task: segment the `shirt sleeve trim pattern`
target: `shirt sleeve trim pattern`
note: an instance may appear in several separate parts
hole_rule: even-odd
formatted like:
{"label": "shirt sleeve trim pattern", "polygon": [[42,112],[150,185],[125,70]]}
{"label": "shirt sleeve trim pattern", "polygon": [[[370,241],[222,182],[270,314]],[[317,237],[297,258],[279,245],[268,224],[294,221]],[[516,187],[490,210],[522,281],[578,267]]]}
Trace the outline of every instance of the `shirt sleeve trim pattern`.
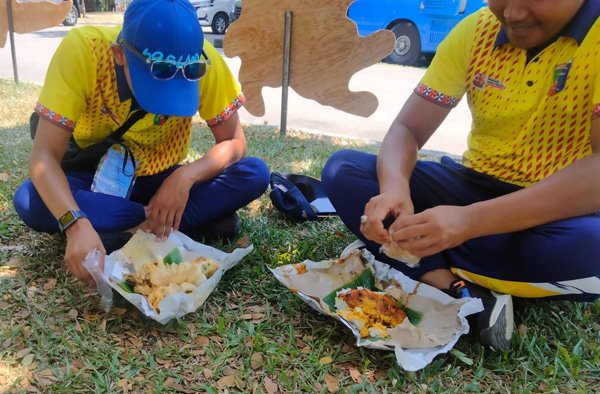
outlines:
{"label": "shirt sleeve trim pattern", "polygon": [[600,118],[600,103],[596,104],[592,107],[592,119]]}
{"label": "shirt sleeve trim pattern", "polygon": [[43,105],[37,101],[34,111],[42,117],[51,122],[63,128],[71,131],[75,129],[76,122],[51,110]]}
{"label": "shirt sleeve trim pattern", "polygon": [[230,103],[226,109],[215,117],[211,119],[206,121],[207,125],[211,127],[217,126],[229,119],[244,103],[246,99],[242,92],[238,97],[234,99],[232,103]]}
{"label": "shirt sleeve trim pattern", "polygon": [[427,100],[443,107],[449,108],[453,108],[459,103],[460,99],[446,95],[421,83],[420,82],[414,90],[414,93]]}

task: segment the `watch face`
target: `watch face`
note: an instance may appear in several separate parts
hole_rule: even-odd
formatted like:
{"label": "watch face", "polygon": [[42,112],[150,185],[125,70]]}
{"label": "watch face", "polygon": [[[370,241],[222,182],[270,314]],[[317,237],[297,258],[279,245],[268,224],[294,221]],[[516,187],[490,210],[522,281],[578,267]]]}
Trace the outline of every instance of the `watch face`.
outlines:
{"label": "watch face", "polygon": [[71,222],[75,219],[73,212],[74,211],[68,210],[59,220],[59,221],[63,226]]}

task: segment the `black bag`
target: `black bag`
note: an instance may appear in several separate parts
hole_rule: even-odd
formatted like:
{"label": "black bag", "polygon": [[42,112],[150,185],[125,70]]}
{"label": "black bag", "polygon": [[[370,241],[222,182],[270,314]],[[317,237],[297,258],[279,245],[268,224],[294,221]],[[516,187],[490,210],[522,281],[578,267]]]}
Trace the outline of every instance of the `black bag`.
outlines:
{"label": "black bag", "polygon": [[280,211],[289,216],[299,220],[316,220],[322,217],[337,215],[336,211],[332,206],[327,209],[315,205],[318,200],[326,200],[328,206],[330,204],[325,191],[318,179],[303,175],[272,172],[270,176],[270,183],[271,191],[269,196],[273,205]]}
{"label": "black bag", "polygon": [[[98,166],[100,160],[112,145],[116,144],[120,144],[126,149],[126,160],[130,155],[132,161],[135,162],[132,154],[128,147],[123,144],[122,137],[127,130],[137,121],[146,115],[147,112],[143,110],[136,110],[130,114],[126,121],[115,131],[104,139],[85,148],[80,148],[72,136],[66,151],[61,161],[61,166],[63,170],[82,171],[95,171]],[[39,115],[33,112],[30,118],[30,132],[33,140],[39,120]]]}

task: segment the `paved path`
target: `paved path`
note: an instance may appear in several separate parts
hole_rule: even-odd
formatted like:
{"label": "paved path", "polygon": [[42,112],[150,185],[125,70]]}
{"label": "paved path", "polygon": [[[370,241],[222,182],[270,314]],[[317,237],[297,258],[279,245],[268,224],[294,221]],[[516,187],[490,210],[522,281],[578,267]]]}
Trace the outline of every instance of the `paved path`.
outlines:
{"label": "paved path", "polygon": [[[299,96],[290,88],[288,99],[288,129],[290,129],[376,141],[382,141],[388,128],[401,106],[424,73],[424,68],[407,67],[380,63],[357,72],[350,81],[350,89],[354,91],[367,90],[375,94],[380,102],[376,112],[367,118],[352,115],[317,103]],[[58,44],[70,28],[60,26],[23,35],[15,34],[15,42],[19,77],[20,81],[43,84],[48,64]],[[470,123],[470,114],[464,99],[456,109],[451,112],[440,128],[424,147],[424,149],[447,152],[457,155],[461,155],[466,146],[466,138]],[[243,123],[268,124],[276,127],[280,124],[281,98],[281,88],[263,88],[263,95],[266,105],[266,114],[262,117],[255,117],[243,109],[239,112]],[[6,46],[0,49],[0,78],[13,79],[13,72],[9,39]],[[234,74],[238,74],[240,63],[239,58],[225,58]],[[207,38],[212,41],[216,37],[205,30]]]}

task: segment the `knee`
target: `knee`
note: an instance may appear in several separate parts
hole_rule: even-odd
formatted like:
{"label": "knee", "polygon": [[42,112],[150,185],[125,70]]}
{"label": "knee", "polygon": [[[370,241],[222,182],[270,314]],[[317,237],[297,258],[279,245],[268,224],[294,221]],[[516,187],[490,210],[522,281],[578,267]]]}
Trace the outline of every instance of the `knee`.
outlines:
{"label": "knee", "polygon": [[26,180],[16,191],[13,198],[13,204],[16,212],[23,222],[29,227],[37,231],[49,232],[50,233],[56,232],[55,223],[48,219],[50,214],[44,203],[30,180]]}
{"label": "knee", "polygon": [[245,157],[241,164],[243,167],[250,185],[256,196],[260,196],[268,188],[270,177],[270,171],[266,163],[261,159],[254,157]]}
{"label": "knee", "polygon": [[357,155],[362,153],[353,150],[345,149],[346,150],[341,150],[334,153],[329,157],[321,173],[321,180],[326,186],[334,184],[340,179],[345,179],[347,170],[352,166],[350,164],[356,161]]}
{"label": "knee", "polygon": [[14,195],[13,199],[13,203],[15,210],[21,219],[27,223],[26,219],[29,215],[31,203],[31,198],[32,190],[33,186],[30,180],[27,180],[17,189]]}
{"label": "knee", "polygon": [[571,229],[564,237],[564,242],[561,242],[562,246],[568,250],[568,253],[578,255],[577,260],[589,262],[591,267],[595,267],[595,274],[600,276],[600,266],[595,262],[600,253],[600,214],[592,215],[569,220]]}

